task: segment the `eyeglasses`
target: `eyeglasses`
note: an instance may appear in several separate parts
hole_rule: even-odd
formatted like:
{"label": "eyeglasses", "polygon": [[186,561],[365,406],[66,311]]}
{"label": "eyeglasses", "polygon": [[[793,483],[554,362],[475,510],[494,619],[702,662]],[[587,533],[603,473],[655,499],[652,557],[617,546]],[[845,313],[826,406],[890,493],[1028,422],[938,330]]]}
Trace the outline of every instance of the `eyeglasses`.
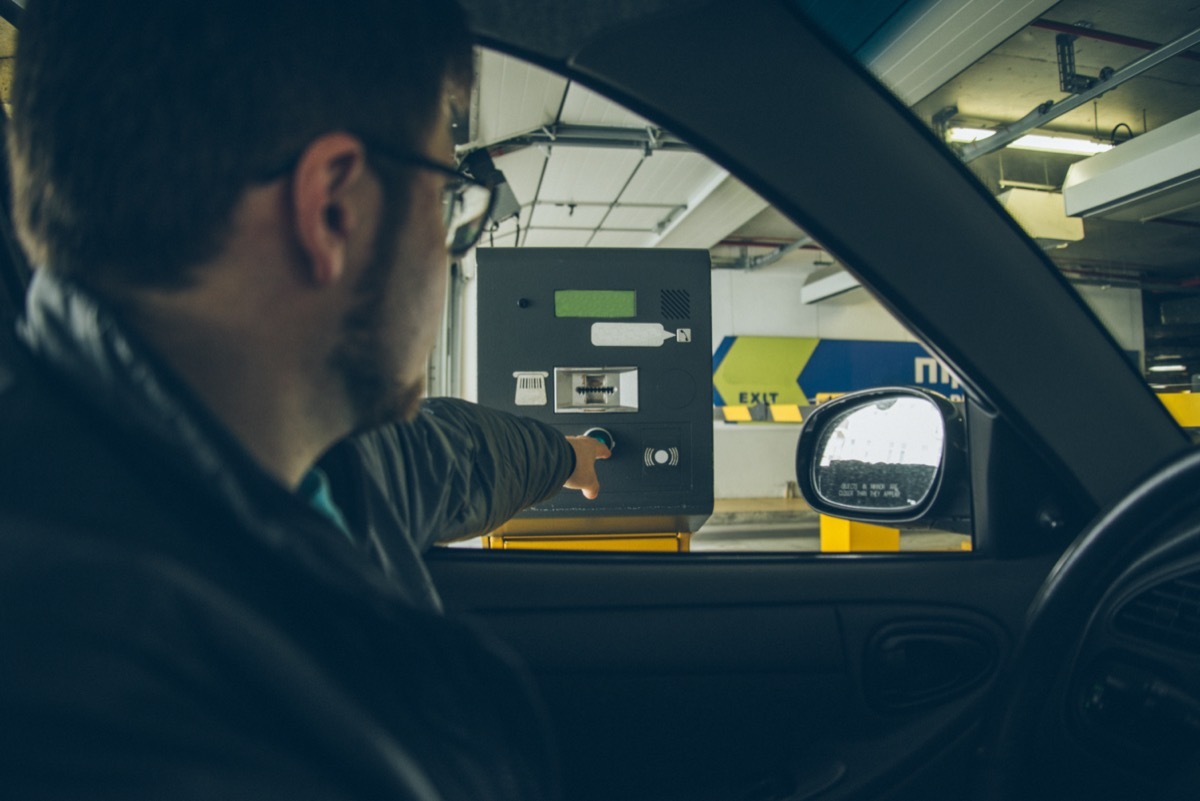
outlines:
{"label": "eyeglasses", "polygon": [[417,154],[394,149],[376,141],[359,136],[369,150],[391,160],[440,173],[448,179],[442,191],[443,222],[445,227],[447,248],[451,256],[461,256],[470,251],[479,241],[495,204],[497,193],[497,184],[493,181],[482,181],[460,171],[451,165],[438,162]]}
{"label": "eyeglasses", "polygon": [[[376,140],[357,135],[370,151],[394,161],[441,173],[448,179],[442,191],[442,206],[447,248],[451,256],[462,256],[471,250],[480,240],[496,201],[498,185],[494,180],[479,180],[462,172],[451,165],[438,162],[417,154],[393,148]],[[273,181],[294,170],[298,159],[293,159],[281,167],[265,172],[255,179],[261,183]]]}

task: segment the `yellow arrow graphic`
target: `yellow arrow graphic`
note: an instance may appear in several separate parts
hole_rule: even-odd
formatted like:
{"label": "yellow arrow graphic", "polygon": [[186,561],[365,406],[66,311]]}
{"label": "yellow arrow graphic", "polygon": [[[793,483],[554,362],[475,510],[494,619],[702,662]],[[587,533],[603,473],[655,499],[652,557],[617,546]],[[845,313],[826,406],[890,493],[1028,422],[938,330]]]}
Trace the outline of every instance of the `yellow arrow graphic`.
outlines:
{"label": "yellow arrow graphic", "polygon": [[807,400],[797,382],[797,378],[819,343],[819,338],[737,336],[714,372],[713,378],[714,386],[726,403],[731,405],[778,404],[807,405]]}

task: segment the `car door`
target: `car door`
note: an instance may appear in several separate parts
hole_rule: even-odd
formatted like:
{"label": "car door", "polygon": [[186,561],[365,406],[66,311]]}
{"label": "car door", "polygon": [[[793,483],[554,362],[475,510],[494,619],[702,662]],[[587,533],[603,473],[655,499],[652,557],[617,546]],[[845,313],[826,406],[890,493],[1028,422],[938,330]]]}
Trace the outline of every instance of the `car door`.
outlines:
{"label": "car door", "polygon": [[[577,799],[962,798],[977,766],[972,760],[1031,599],[1060,551],[1095,513],[1186,440],[1090,313],[1036,247],[903,107],[787,4],[760,0],[734,5],[676,0],[615,6],[524,1],[469,4],[482,42],[557,70],[623,103],[694,144],[821,241],[959,376],[965,388],[974,548],[970,553],[865,555],[761,554],[618,555],[445,550],[431,555],[430,566],[450,612],[474,617],[508,643],[531,667],[559,736],[566,798]],[[1104,402],[1082,407],[1048,403],[1080,383],[1103,387]]]}

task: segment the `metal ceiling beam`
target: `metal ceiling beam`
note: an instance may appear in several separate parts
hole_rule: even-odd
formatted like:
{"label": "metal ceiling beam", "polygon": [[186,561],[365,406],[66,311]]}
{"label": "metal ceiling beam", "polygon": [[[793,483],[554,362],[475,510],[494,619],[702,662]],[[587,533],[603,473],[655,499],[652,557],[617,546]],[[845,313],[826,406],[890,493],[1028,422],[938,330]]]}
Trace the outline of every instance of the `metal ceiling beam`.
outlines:
{"label": "metal ceiling beam", "polygon": [[574,147],[638,149],[648,154],[658,150],[677,152],[696,152],[690,145],[671,134],[654,128],[638,128],[574,125],[568,124],[557,124],[488,145],[491,150],[539,145],[554,147]]}
{"label": "metal ceiling beam", "polygon": [[988,138],[964,145],[959,152],[963,161],[968,162],[1006,146],[1029,131],[1071,111],[1144,72],[1200,43],[1200,28],[1146,55],[1115,71],[1107,79],[1098,81],[1091,89],[1071,96],[1059,102],[1047,101],[1016,122],[993,129],[997,132]]}

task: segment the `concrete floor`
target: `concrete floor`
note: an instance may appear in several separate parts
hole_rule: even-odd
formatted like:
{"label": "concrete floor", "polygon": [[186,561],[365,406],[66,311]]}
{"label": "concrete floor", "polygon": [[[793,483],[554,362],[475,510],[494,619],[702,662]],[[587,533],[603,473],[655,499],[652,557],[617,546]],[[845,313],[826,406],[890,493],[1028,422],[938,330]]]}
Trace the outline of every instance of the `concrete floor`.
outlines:
{"label": "concrete floor", "polygon": [[[800,498],[754,498],[749,499],[718,499],[714,505],[714,511],[708,522],[691,537],[691,551],[698,552],[820,552],[820,517]],[[970,549],[971,538],[967,535],[936,531],[900,532],[900,548],[901,552],[938,551],[961,551]]]}
{"label": "concrete floor", "polygon": [[[690,551],[695,552],[820,552],[819,522],[815,519],[810,522],[788,524],[706,525],[692,536]],[[945,532],[901,532],[899,549],[903,552],[970,550],[963,546],[971,541],[969,536]]]}

